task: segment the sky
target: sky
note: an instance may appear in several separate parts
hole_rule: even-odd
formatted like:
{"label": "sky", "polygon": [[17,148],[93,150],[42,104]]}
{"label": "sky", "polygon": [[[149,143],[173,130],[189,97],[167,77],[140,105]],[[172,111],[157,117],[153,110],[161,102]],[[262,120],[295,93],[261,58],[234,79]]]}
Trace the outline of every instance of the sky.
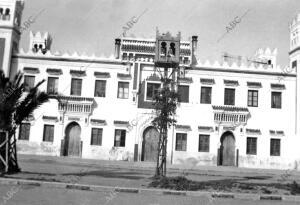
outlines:
{"label": "sky", "polygon": [[[29,31],[49,32],[53,39],[51,50],[56,51],[73,53],[74,51],[90,55],[94,53],[98,56],[103,54],[108,56],[114,52],[114,39],[122,35],[124,25],[134,17],[141,16],[132,27],[125,33],[130,36],[149,38],[155,38],[156,26],[162,34],[169,31],[175,36],[180,30],[183,40],[189,40],[194,35],[198,35],[198,55],[201,61],[209,60],[213,62],[217,60],[221,61],[223,52],[236,55],[251,57],[258,48],[278,48],[278,63],[283,66],[288,65],[289,37],[289,23],[300,11],[300,0],[25,0],[25,8],[23,14],[22,22],[26,21],[30,16],[34,16],[45,9],[36,19],[34,23],[26,30],[22,34],[20,47],[28,51],[29,43]],[[230,23],[238,18],[238,22],[228,30]]]}

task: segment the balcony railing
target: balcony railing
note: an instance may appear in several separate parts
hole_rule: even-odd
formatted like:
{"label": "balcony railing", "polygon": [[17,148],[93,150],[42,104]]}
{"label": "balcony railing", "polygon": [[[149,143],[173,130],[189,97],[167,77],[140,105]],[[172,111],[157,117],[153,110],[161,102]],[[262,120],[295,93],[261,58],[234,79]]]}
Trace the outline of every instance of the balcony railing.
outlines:
{"label": "balcony railing", "polygon": [[231,106],[213,106],[214,116],[214,121],[219,124],[232,124],[236,125],[237,124],[246,124],[248,119],[250,115],[248,108],[239,107]]}
{"label": "balcony railing", "polygon": [[80,113],[84,113],[88,114],[92,112],[94,99],[92,98],[81,97],[69,96],[61,96],[63,97],[58,97],[59,100],[58,109],[61,112]]}

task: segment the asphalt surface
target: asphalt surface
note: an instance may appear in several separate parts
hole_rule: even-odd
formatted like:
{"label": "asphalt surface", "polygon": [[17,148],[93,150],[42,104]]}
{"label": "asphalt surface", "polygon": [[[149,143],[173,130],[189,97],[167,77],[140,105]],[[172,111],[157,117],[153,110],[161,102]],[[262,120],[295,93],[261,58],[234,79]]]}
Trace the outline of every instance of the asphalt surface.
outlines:
{"label": "asphalt surface", "polygon": [[16,186],[10,185],[0,185],[0,205],[77,205],[183,205],[187,204],[208,205],[238,205],[242,204],[249,205],[270,205],[268,204],[277,205],[295,205],[300,203],[298,202],[288,202],[256,200],[225,199],[217,199],[203,196],[203,197],[184,196],[164,195],[156,195],[144,193],[143,194],[123,193],[113,191],[105,192],[99,192],[54,188],[40,187],[28,185],[20,185]]}

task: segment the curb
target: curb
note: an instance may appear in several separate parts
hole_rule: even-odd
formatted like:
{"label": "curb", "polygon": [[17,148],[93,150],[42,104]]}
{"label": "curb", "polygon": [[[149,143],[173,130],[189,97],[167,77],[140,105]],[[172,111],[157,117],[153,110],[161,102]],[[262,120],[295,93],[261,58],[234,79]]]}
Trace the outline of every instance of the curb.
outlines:
{"label": "curb", "polygon": [[204,197],[208,197],[212,199],[239,199],[248,200],[281,201],[300,202],[300,196],[286,195],[267,195],[235,193],[212,192],[198,191],[180,191],[161,189],[152,189],[138,188],[120,187],[104,186],[98,185],[78,184],[74,184],[61,182],[57,182],[43,181],[22,179],[4,178],[0,177],[0,185],[24,185],[31,186],[52,188],[71,189],[86,191],[105,192],[117,192],[122,193],[141,194],[146,193],[151,194],[166,195],[183,196]]}

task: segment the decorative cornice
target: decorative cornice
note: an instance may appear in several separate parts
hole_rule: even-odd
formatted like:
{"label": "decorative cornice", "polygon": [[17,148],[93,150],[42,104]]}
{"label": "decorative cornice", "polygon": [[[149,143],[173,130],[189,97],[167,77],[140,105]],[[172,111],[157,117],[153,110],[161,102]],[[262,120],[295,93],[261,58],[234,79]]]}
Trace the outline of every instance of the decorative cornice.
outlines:
{"label": "decorative cornice", "polygon": [[247,86],[249,87],[256,88],[261,88],[262,87],[261,82],[247,82]]}
{"label": "decorative cornice", "polygon": [[59,96],[57,97],[59,101],[75,102],[88,102],[92,103],[94,100],[94,98],[81,97],[73,96]]}
{"label": "decorative cornice", "polygon": [[36,74],[40,73],[39,69],[38,68],[28,67],[24,67],[23,69],[24,73]]}
{"label": "decorative cornice", "polygon": [[94,72],[94,76],[97,78],[110,78],[111,77],[109,72]]}
{"label": "decorative cornice", "polygon": [[118,73],[117,76],[118,78],[128,80],[132,79],[131,75],[129,74]]}
{"label": "decorative cornice", "polygon": [[214,128],[209,126],[198,126],[198,131],[203,132],[213,132],[214,130]]}
{"label": "decorative cornice", "polygon": [[239,85],[238,81],[234,80],[224,80],[224,84],[228,86],[239,86]]}
{"label": "decorative cornice", "polygon": [[296,48],[289,52],[289,55],[291,55],[296,52],[300,50],[300,46]]}
{"label": "decorative cornice", "polygon": [[129,121],[123,121],[115,120],[114,123],[114,125],[119,125],[128,126],[129,125]]}
{"label": "decorative cornice", "polygon": [[62,69],[47,68],[46,71],[48,74],[55,75],[62,75],[63,74]]}
{"label": "decorative cornice", "polygon": [[246,128],[246,133],[249,134],[261,135],[261,133],[260,129],[254,129]]}
{"label": "decorative cornice", "polygon": [[91,124],[98,125],[107,125],[106,120],[96,119],[91,119],[90,122]]}
{"label": "decorative cornice", "polygon": [[284,131],[280,130],[269,130],[270,135],[283,136],[284,136]]}
{"label": "decorative cornice", "polygon": [[193,83],[193,81],[192,77],[187,77],[181,78],[179,77],[178,79],[179,83]]}
{"label": "decorative cornice", "polygon": [[191,131],[191,129],[192,131],[191,126],[187,125],[178,125],[178,124],[174,127],[178,130],[179,130]]}
{"label": "decorative cornice", "polygon": [[58,118],[55,116],[43,116],[42,119],[44,120],[51,121],[58,122]]}
{"label": "decorative cornice", "polygon": [[248,108],[244,107],[228,106],[220,106],[212,105],[214,111],[215,110],[220,111],[235,112],[249,112]]}
{"label": "decorative cornice", "polygon": [[285,85],[283,84],[271,84],[271,89],[280,90],[284,90],[285,89]]}
{"label": "decorative cornice", "polygon": [[84,71],[74,70],[70,70],[70,74],[75,77],[82,77],[86,76],[86,72]]}
{"label": "decorative cornice", "polygon": [[212,85],[215,84],[215,80],[214,79],[200,78],[200,83],[208,85]]}

